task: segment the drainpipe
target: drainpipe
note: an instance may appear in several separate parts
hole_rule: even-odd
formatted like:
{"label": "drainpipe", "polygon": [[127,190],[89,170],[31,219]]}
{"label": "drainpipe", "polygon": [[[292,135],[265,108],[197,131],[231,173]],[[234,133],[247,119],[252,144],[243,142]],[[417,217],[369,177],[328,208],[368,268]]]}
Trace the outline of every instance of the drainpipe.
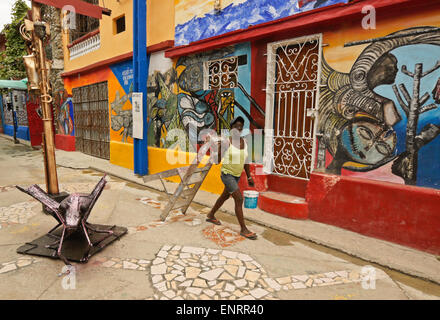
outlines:
{"label": "drainpipe", "polygon": [[148,129],[147,118],[147,81],[148,69],[147,46],[146,17],[146,12],[147,8],[146,3],[147,0],[133,0],[133,67],[134,75],[133,92],[143,92],[143,139],[134,138],[134,173],[140,175],[148,175],[148,148],[147,133]]}

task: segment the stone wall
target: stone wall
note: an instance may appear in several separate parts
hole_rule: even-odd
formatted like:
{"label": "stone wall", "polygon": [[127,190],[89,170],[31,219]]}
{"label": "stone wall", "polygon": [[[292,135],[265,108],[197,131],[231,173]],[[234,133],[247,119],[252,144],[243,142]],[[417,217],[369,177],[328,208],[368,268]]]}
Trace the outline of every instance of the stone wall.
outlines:
{"label": "stone wall", "polygon": [[[55,122],[60,113],[60,101],[64,101],[64,82],[61,75],[64,71],[64,59],[62,35],[61,13],[59,9],[49,6],[42,6],[42,20],[50,23],[51,38],[50,42],[50,46],[47,50],[47,58],[52,61],[52,67],[49,79],[52,89],[52,96],[54,100],[53,107],[53,115]],[[59,130],[57,125],[55,125],[55,130],[57,134]]]}
{"label": "stone wall", "polygon": [[61,74],[64,70],[64,58],[63,51],[61,18],[60,13],[60,9],[48,6],[42,6],[42,17],[44,21],[49,21],[51,30],[51,35],[50,48],[52,52],[51,56],[52,64],[52,68],[50,76],[50,81],[53,89],[53,93],[62,92],[64,89],[64,83]]}

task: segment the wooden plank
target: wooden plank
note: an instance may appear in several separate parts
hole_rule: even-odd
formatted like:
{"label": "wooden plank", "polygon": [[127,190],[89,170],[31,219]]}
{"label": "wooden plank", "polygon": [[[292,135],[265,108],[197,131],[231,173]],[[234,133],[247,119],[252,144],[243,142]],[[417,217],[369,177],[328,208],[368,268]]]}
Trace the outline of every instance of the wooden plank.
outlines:
{"label": "wooden plank", "polygon": [[203,182],[204,178],[204,177],[201,172],[196,172],[198,173],[195,173],[189,178],[184,182],[187,185],[191,185],[196,183]]}
{"label": "wooden plank", "polygon": [[[179,174],[179,175],[181,178],[183,180],[187,174],[188,171],[190,167],[181,167],[183,168],[178,168]],[[210,169],[210,167],[205,166],[203,167],[199,167],[195,168],[192,172],[193,174],[196,173],[202,172],[206,171]]]}
{"label": "wooden plank", "polygon": [[173,169],[169,170],[161,172],[151,175],[144,176],[143,179],[144,182],[148,182],[156,180],[160,178],[166,178],[179,175],[178,170],[179,169]]}

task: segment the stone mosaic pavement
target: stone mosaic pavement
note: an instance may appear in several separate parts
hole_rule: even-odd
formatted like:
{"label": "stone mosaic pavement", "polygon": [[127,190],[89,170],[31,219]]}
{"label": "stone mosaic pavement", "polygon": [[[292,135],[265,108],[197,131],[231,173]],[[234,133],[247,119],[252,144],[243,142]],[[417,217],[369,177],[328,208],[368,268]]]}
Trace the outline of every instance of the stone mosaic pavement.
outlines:
{"label": "stone mosaic pavement", "polygon": [[[376,290],[364,290],[361,285],[363,264],[354,263],[347,258],[337,257],[284,234],[249,222],[249,228],[258,234],[258,240],[252,241],[241,237],[235,217],[218,213],[222,225],[218,226],[205,222],[209,208],[194,205],[190,207],[185,215],[179,210],[172,211],[165,222],[158,219],[166,202],[166,195],[110,177],[102,195],[91,214],[90,223],[117,224],[128,228],[128,234],[91,258],[88,264],[74,264],[77,271],[77,284],[75,290],[64,290],[61,285],[63,277],[61,273],[64,265],[60,260],[17,254],[16,249],[24,243],[40,237],[55,225],[53,218],[43,214],[39,203],[15,189],[14,183],[24,186],[37,183],[44,187],[44,173],[40,161],[41,154],[35,150],[15,156],[11,161],[0,158],[0,171],[5,172],[14,165],[14,172],[0,177],[0,299],[152,299],[199,300],[322,299],[406,299],[411,298],[384,271],[377,269]],[[102,175],[92,170],[83,171],[66,168],[58,168],[61,191],[89,193]],[[0,153],[3,146],[0,140]]]}
{"label": "stone mosaic pavement", "polygon": [[7,207],[0,207],[0,228],[8,226],[12,224],[26,224],[30,218],[36,215],[36,212],[32,210],[39,203],[36,201],[29,200],[31,201],[22,202],[11,205]]}
{"label": "stone mosaic pavement", "polygon": [[[99,257],[90,262],[95,266],[126,270],[146,271],[157,293],[147,299],[200,300],[240,300],[277,299],[277,292],[283,290],[292,290],[360,282],[362,279],[359,270],[343,270],[310,275],[292,275],[274,278],[270,277],[262,265],[246,254],[234,251],[175,245],[164,245],[153,260],[137,259],[124,259],[112,257]],[[16,271],[40,261],[42,259],[29,256],[22,256],[15,260],[0,264],[0,275]]]}
{"label": "stone mosaic pavement", "polygon": [[[89,265],[98,268],[119,271],[138,271],[145,279],[143,285],[152,287],[152,293],[143,299],[178,300],[271,300],[280,299],[280,293],[298,290],[360,283],[363,279],[359,268],[330,270],[328,272],[307,274],[288,274],[281,276],[272,276],[264,266],[249,254],[234,250],[235,245],[249,241],[239,235],[238,226],[225,221],[219,226],[204,222],[205,216],[210,208],[190,208],[185,216],[180,210],[174,210],[163,223],[157,215],[151,221],[129,226],[129,236],[158,229],[166,230],[177,223],[197,230],[205,240],[215,245],[218,249],[202,247],[164,244],[153,258],[123,258],[114,256],[98,255],[90,260]],[[36,220],[41,213],[41,207],[36,200],[28,200],[0,208],[0,218],[3,226],[12,226],[18,224],[26,225],[30,220]],[[46,259],[29,256],[17,256],[15,260],[0,263],[0,278],[17,273]],[[154,194],[147,197],[139,197],[134,199],[144,207],[154,209],[159,213],[166,203],[162,200],[154,199]],[[70,192],[88,192],[94,187],[93,183],[76,183],[62,185],[63,190]],[[124,191],[126,185],[122,182],[109,182],[105,190]],[[14,188],[9,186],[0,186],[2,193],[16,192]],[[254,225],[254,230],[261,235],[264,228]],[[61,262],[54,259],[58,267],[53,273],[59,273]],[[81,266],[77,269],[81,270],[86,267]]]}
{"label": "stone mosaic pavement", "polygon": [[0,274],[4,274],[10,272],[17,271],[23,268],[31,265],[38,262],[40,260],[39,259],[29,256],[22,256],[15,260],[2,263],[0,263]]}
{"label": "stone mosaic pavement", "polygon": [[[164,230],[177,223],[193,229],[198,228],[197,232],[201,234],[205,240],[215,245],[219,249],[181,245],[163,245],[153,258],[123,258],[112,256],[98,255],[90,260],[89,265],[95,267],[118,271],[122,270],[137,271],[145,275],[147,284],[152,286],[153,294],[145,299],[165,299],[186,300],[199,299],[232,300],[279,299],[278,292],[342,284],[355,283],[361,280],[359,270],[337,270],[320,274],[295,274],[278,277],[271,276],[263,265],[250,255],[230,248],[237,244],[249,241],[239,235],[238,225],[225,221],[219,226],[204,222],[205,216],[210,208],[201,208],[195,209],[191,207],[185,215],[179,210],[173,210],[164,222],[157,217],[148,222],[128,227],[130,235],[147,232],[160,228]],[[9,225],[18,224],[25,224],[41,215],[41,207],[37,201],[29,200],[0,208],[0,221]],[[14,260],[0,263],[0,277],[19,272],[24,268],[29,267],[44,259],[30,256],[19,256]],[[165,200],[154,199],[154,194],[148,197],[134,198],[142,207],[155,209],[159,213],[166,204]],[[83,183],[62,184],[61,189],[70,192],[89,192],[95,185],[91,183]],[[110,181],[105,189],[122,192],[126,185],[122,182]],[[3,193],[16,192],[15,188],[8,186],[0,186]],[[254,225],[254,229],[261,235],[263,228]],[[59,266],[61,261],[54,260]]]}

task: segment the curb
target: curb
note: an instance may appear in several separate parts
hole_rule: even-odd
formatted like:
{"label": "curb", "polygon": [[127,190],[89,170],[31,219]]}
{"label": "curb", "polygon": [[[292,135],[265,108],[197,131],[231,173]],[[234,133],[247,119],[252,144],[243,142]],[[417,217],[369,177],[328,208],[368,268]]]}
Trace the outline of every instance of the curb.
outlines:
{"label": "curb", "polygon": [[[30,141],[25,140],[18,138],[17,139],[20,143],[18,144],[25,145],[33,148],[35,147],[32,147]],[[4,138],[5,139],[9,140],[13,142],[14,140],[15,139],[11,136],[7,135],[3,133],[0,133],[0,137]]]}

